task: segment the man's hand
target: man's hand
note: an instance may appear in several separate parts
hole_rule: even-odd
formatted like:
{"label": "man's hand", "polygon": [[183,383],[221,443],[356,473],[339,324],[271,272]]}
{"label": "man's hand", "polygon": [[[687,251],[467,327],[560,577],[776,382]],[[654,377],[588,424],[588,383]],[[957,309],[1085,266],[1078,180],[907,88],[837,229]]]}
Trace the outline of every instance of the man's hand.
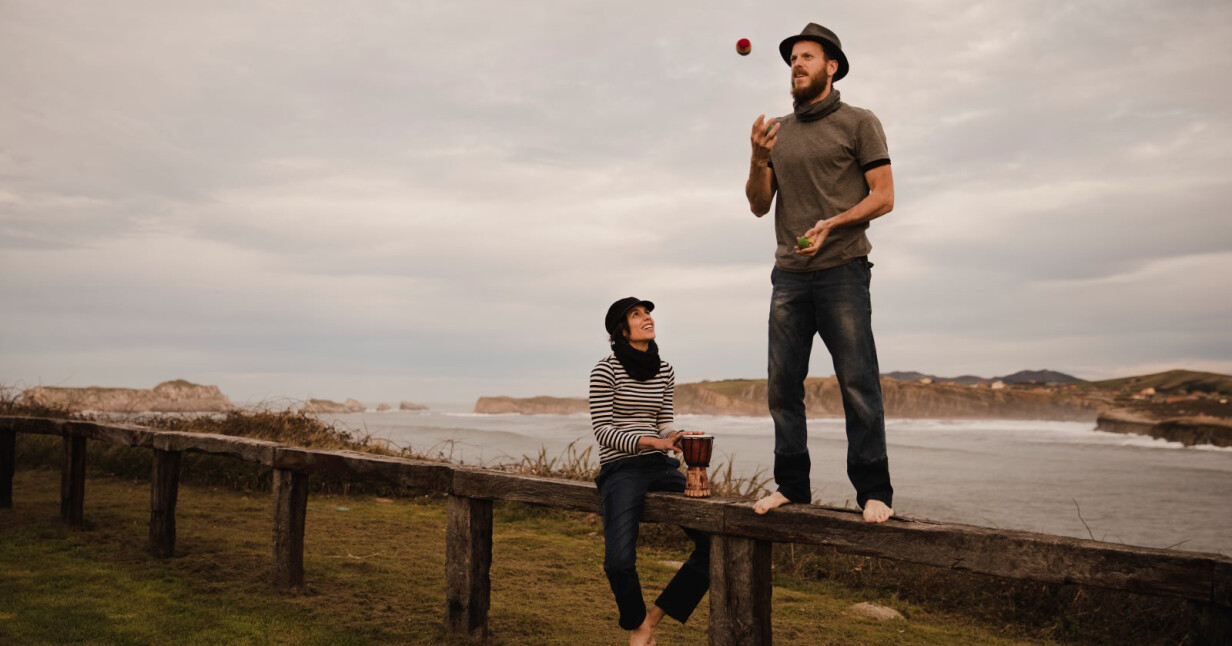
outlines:
{"label": "man's hand", "polygon": [[808,257],[814,256],[820,249],[824,241],[833,227],[830,220],[819,220],[815,226],[807,231],[804,235],[808,237],[812,240],[812,245],[802,249],[798,247],[794,250],[797,254]]}
{"label": "man's hand", "polygon": [[781,125],[776,121],[768,130],[764,113],[756,119],[752,127],[751,139],[752,149],[752,163],[757,164],[764,164],[769,160],[771,151],[777,140],[777,133]]}

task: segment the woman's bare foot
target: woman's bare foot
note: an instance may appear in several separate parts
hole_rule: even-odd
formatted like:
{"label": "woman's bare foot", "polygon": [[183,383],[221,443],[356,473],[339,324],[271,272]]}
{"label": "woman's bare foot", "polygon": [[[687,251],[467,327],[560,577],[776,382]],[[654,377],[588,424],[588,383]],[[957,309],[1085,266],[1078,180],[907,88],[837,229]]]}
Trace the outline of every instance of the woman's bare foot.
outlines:
{"label": "woman's bare foot", "polygon": [[870,499],[866,504],[863,510],[863,516],[865,521],[871,523],[879,523],[884,522],[894,515],[894,511],[884,503],[875,499]]}
{"label": "woman's bare foot", "polygon": [[769,511],[788,503],[792,502],[779,492],[775,492],[762,498],[755,503],[754,510],[758,515],[763,515]]}
{"label": "woman's bare foot", "polygon": [[655,630],[665,615],[665,611],[656,604],[652,605],[647,614],[645,622],[650,624],[652,631]]}
{"label": "woman's bare foot", "polygon": [[630,632],[629,646],[654,646],[655,642],[653,634],[653,628],[648,617],[640,626]]}

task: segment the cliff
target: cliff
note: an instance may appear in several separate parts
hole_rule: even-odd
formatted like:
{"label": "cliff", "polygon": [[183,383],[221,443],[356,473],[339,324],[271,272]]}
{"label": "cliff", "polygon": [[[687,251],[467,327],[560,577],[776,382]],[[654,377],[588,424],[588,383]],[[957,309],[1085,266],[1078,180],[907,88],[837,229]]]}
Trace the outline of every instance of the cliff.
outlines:
{"label": "cliff", "polygon": [[[1097,404],[1087,399],[1045,390],[1001,389],[979,388],[945,384],[923,384],[883,378],[881,382],[886,416],[893,418],[969,418],[992,419],[1032,419],[1066,421],[1087,421],[1096,419]],[[676,412],[686,414],[737,415],[768,416],[766,380],[730,380],[726,381],[681,384],[676,389]],[[810,378],[805,381],[805,403],[809,415],[815,417],[842,417],[844,413],[837,380],[833,378]]]}
{"label": "cliff", "polygon": [[366,410],[365,406],[353,398],[348,398],[345,402],[340,404],[329,400],[319,399],[310,399],[301,409],[302,412],[315,414],[332,414],[361,413]]}
{"label": "cliff", "polygon": [[525,414],[569,414],[585,412],[589,411],[587,399],[573,398],[545,397],[518,398],[499,396],[501,397],[481,397],[476,401],[474,413],[495,414],[518,413]]}
{"label": "cliff", "polygon": [[1178,442],[1188,446],[1206,444],[1223,447],[1232,446],[1232,420],[1203,415],[1192,417],[1184,417],[1157,419],[1138,411],[1121,408],[1115,408],[1100,412],[1097,421],[1097,430],[1126,434],[1146,435],[1155,438]]}
{"label": "cliff", "polygon": [[[1094,421],[1098,403],[1086,398],[1042,390],[972,388],[953,385],[926,385],[885,378],[882,383],[886,416],[900,418],[943,418],[1032,419],[1067,421]],[[766,380],[728,380],[677,385],[675,396],[675,411],[680,414],[751,416],[768,416]],[[480,397],[474,410],[478,413],[569,414],[588,411],[587,399],[545,397],[523,398],[501,397]],[[805,401],[809,416],[816,417],[843,417],[843,408],[837,382],[834,378],[810,378],[805,381]]]}
{"label": "cliff", "polygon": [[112,388],[94,387],[73,388],[40,386],[26,390],[21,397],[27,403],[65,408],[73,412],[84,411],[135,413],[146,412],[226,412],[234,408],[229,398],[222,394],[217,386],[195,384],[179,379],[158,384],[152,389]]}

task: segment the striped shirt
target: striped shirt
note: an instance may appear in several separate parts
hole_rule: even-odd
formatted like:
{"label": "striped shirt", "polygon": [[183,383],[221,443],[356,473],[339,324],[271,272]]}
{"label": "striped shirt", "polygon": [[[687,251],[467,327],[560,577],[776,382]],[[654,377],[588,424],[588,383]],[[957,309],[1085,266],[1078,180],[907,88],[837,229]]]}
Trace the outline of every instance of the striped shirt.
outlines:
{"label": "striped shirt", "polygon": [[637,444],[640,437],[666,437],[674,431],[673,402],[675,382],[674,369],[666,362],[661,360],[659,372],[652,378],[645,381],[638,381],[630,377],[613,353],[603,359],[595,366],[590,375],[589,404],[594,435],[600,447],[600,465],[646,453],[664,453],[660,450],[638,450]]}

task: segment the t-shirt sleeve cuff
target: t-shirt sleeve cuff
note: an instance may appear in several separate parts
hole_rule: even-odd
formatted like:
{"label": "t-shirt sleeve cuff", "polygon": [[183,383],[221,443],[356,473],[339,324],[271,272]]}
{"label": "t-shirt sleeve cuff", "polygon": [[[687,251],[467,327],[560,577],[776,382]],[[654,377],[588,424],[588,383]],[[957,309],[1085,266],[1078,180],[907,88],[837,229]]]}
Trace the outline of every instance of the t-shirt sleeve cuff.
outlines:
{"label": "t-shirt sleeve cuff", "polygon": [[891,164],[891,160],[888,158],[881,158],[869,162],[861,166],[862,172],[867,172],[878,167]]}

